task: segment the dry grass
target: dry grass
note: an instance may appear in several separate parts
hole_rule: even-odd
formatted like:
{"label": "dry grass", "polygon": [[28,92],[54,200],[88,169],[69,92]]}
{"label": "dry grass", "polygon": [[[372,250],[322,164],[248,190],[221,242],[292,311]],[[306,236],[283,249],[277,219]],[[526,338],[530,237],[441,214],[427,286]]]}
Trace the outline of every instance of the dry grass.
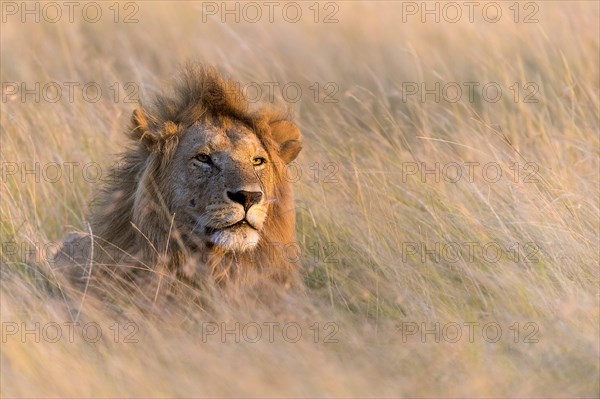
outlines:
{"label": "dry grass", "polygon": [[[300,23],[287,23],[276,13],[275,23],[221,23],[217,18],[202,22],[199,3],[139,3],[138,23],[113,23],[109,2],[104,4],[101,22],[87,24],[76,11],[75,22],[23,23],[11,15],[1,27],[1,82],[25,82],[30,89],[37,82],[98,82],[105,91],[97,103],[86,102],[77,88],[71,103],[64,85],[62,99],[56,103],[8,94],[1,103],[2,200],[0,204],[2,344],[0,394],[5,397],[244,396],[427,396],[598,397],[599,391],[598,271],[599,257],[599,74],[598,3],[538,2],[537,24],[513,23],[509,2],[504,4],[500,23],[486,23],[477,10],[475,23],[421,23],[416,16],[402,24],[402,2],[340,3],[336,24],[313,23],[309,3],[302,3],[304,15]],[[305,295],[286,298],[276,312],[269,306],[236,305],[211,292],[208,307],[181,301],[186,318],[166,323],[122,303],[119,316],[90,299],[83,304],[80,322],[97,322],[105,335],[92,345],[77,332],[73,341],[47,342],[54,332],[47,328],[37,344],[34,335],[9,334],[12,327],[44,326],[71,321],[51,278],[43,284],[34,271],[44,260],[27,249],[62,240],[71,229],[85,230],[88,204],[98,186],[87,163],[109,166],[123,145],[123,127],[134,105],[123,101],[125,82],[136,82],[142,102],[170,78],[179,64],[190,59],[219,65],[242,82],[298,82],[303,89],[302,99],[293,105],[305,136],[305,148],[298,162],[303,174],[296,184],[298,234],[308,289]],[[272,343],[264,335],[257,343],[207,336],[207,323],[296,322],[302,327],[303,338],[293,344],[276,335]],[[465,92],[458,102],[434,101],[433,95],[401,97],[407,83],[480,82],[472,102]],[[477,162],[472,183],[464,176],[455,184],[431,175],[406,175],[415,162],[431,169],[453,163]],[[462,325],[462,338],[452,344],[450,326],[438,344],[433,334],[402,337],[410,323],[425,327]],[[113,322],[135,322],[137,343],[114,342]],[[337,84],[336,103],[315,102],[310,85]],[[55,171],[44,167],[49,163],[77,162],[72,180],[64,176],[52,182]],[[501,101],[490,102],[481,97],[481,86],[496,81],[503,89]],[[502,327],[502,337],[493,344],[481,336],[482,325],[493,322]],[[324,343],[324,324],[335,322],[337,343]],[[526,82],[537,84],[536,103],[524,103]],[[443,248],[450,243],[460,246],[464,256],[455,262]],[[494,169],[482,176],[483,164],[500,165],[503,178],[493,183]],[[411,254],[416,245],[433,250],[438,244],[438,253]],[[42,176],[24,174],[22,161],[29,170],[37,162]],[[520,99],[515,103],[510,86],[520,81]],[[467,322],[479,322],[469,343]],[[535,327],[537,343],[523,342]],[[313,323],[319,323],[321,333],[314,344]],[[500,260],[491,260],[498,246],[505,250]],[[119,81],[120,99],[108,87]],[[514,342],[514,323],[519,323],[518,343]],[[517,163],[521,173],[515,179],[513,163]],[[525,179],[535,169],[535,182]]]}

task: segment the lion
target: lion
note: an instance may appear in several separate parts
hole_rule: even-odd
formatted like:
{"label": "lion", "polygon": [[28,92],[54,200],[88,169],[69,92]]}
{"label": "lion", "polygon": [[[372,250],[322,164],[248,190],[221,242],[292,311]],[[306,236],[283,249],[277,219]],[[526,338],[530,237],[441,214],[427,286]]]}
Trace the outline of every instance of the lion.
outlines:
{"label": "lion", "polygon": [[302,148],[301,131],[286,112],[264,106],[252,107],[237,83],[225,77],[215,68],[196,64],[184,67],[170,94],[159,93],[150,106],[137,105],[128,128],[129,146],[112,171],[111,177],[92,204],[88,233],[71,234],[63,244],[54,265],[72,280],[87,285],[92,284],[107,285],[106,277],[126,281],[135,281],[141,275],[161,276],[167,271],[188,282],[209,276],[218,282],[240,279],[252,272],[271,279],[289,282],[299,271],[299,264],[282,250],[285,245],[296,242],[294,197],[291,184],[285,177],[285,167],[296,158]]}

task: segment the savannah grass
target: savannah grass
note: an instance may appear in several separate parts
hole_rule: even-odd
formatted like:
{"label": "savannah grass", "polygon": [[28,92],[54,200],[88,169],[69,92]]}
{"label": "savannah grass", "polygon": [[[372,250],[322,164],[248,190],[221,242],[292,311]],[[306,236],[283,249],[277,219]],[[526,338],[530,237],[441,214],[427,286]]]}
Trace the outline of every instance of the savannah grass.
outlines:
{"label": "savannah grass", "polygon": [[[599,396],[598,286],[599,238],[599,6],[593,2],[539,2],[538,23],[515,23],[505,2],[501,21],[491,24],[476,14],[476,21],[422,23],[418,17],[402,23],[402,2],[340,2],[335,23],[315,23],[306,3],[301,4],[306,17],[294,24],[276,16],[274,23],[221,23],[218,15],[203,22],[200,3],[140,2],[135,23],[114,23],[108,3],[102,3],[105,17],[95,24],[83,20],[33,23],[10,17],[2,26],[1,80],[33,87],[56,81],[64,88],[59,102],[3,90],[1,121],[1,312],[3,331],[0,390],[3,397],[231,396],[592,397]],[[187,60],[214,64],[244,84],[255,82],[267,93],[265,82],[277,82],[272,101],[293,109],[304,136],[304,148],[294,168],[298,242],[306,293],[286,298],[285,309],[230,302],[216,291],[207,293],[208,306],[182,301],[178,306],[187,316],[169,324],[123,301],[117,311],[89,296],[77,310],[80,324],[96,322],[104,336],[92,345],[77,330],[71,343],[64,325],[78,315],[65,311],[64,298],[44,254],[71,231],[87,231],[89,204],[100,185],[96,165],[105,173],[126,145],[124,130],[135,104],[125,101],[128,95],[147,103]],[[208,324],[230,328],[258,323],[264,336],[255,343],[229,336],[207,335]],[[60,324],[64,338],[55,343],[36,335],[6,334],[16,324],[19,328]],[[298,323],[304,333],[297,342],[282,338],[280,327],[271,343],[264,323]],[[454,102],[421,92],[438,84],[463,87],[462,96]],[[85,98],[80,89],[91,81],[104,89],[97,103]],[[481,91],[492,82],[502,87],[502,97],[495,103]],[[303,89],[297,103],[280,89],[290,81]],[[44,167],[52,163],[62,166],[62,178],[54,179],[56,170]],[[496,329],[481,330],[487,324],[501,327],[502,336],[495,343]],[[77,82],[71,103],[65,82]],[[470,99],[464,82],[477,83]],[[137,343],[124,341],[133,328]],[[463,336],[452,342],[458,324]],[[457,180],[455,164],[463,169]]]}

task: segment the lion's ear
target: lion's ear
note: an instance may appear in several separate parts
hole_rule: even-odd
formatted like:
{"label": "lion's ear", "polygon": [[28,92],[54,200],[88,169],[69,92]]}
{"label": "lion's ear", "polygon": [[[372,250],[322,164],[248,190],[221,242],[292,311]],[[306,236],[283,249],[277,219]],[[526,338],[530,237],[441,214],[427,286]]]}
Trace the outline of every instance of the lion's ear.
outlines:
{"label": "lion's ear", "polygon": [[158,138],[150,129],[150,123],[151,119],[149,114],[139,105],[133,112],[131,117],[131,121],[130,134],[133,139],[137,141],[142,141],[149,145],[154,144]]}
{"label": "lion's ear", "polygon": [[301,133],[298,127],[293,123],[286,120],[272,122],[270,126],[273,139],[279,146],[279,157],[287,164],[294,160],[302,149]]}
{"label": "lion's ear", "polygon": [[280,146],[279,154],[282,160],[287,164],[294,160],[302,149],[302,142],[299,140],[289,140],[285,142]]}

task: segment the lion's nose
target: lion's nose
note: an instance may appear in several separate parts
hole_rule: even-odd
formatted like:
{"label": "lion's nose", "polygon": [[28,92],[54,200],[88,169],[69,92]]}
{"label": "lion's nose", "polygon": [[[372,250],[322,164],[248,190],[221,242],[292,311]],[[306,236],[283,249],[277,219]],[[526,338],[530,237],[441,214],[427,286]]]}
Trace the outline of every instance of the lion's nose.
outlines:
{"label": "lion's nose", "polygon": [[253,205],[257,203],[261,200],[262,196],[262,192],[248,191],[240,190],[242,191],[233,192],[227,191],[227,195],[229,199],[244,206],[244,209],[247,210]]}

